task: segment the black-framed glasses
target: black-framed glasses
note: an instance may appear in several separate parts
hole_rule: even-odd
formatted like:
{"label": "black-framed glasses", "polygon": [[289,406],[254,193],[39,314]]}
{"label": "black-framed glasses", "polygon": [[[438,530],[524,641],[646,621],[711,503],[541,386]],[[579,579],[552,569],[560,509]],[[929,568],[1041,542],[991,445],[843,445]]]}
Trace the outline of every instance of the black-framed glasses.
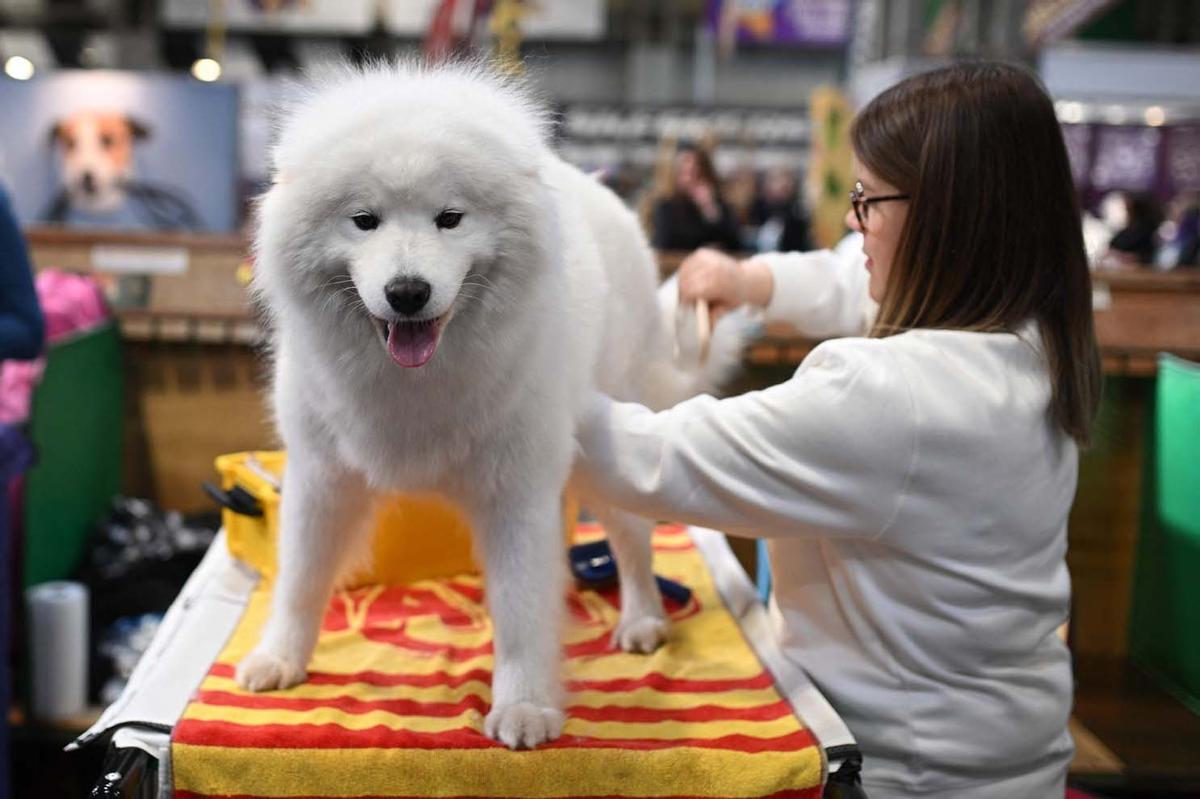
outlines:
{"label": "black-framed glasses", "polygon": [[861,227],[866,228],[870,205],[874,203],[911,199],[908,194],[898,194],[875,197],[865,197],[862,183],[857,181],[849,196],[854,212]]}

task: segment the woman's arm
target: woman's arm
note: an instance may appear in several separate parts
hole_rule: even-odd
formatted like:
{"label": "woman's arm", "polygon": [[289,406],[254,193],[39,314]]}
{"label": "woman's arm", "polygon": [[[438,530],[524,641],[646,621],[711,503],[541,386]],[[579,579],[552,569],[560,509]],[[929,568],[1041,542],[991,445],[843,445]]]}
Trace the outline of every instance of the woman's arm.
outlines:
{"label": "woman's arm", "polygon": [[595,396],[578,432],[581,455],[575,478],[584,498],[590,495],[646,516],[706,526],[747,537],[830,536],[874,538],[883,534],[899,509],[916,454],[916,430],[907,381],[874,340],[832,342],[817,348],[789,382],[725,401],[701,396],[657,414],[639,405],[617,403],[605,397]]}
{"label": "woman's arm", "polygon": [[6,195],[0,190],[0,359],[32,359],[39,355],[43,347],[44,323],[32,277],[32,269],[20,230]]}
{"label": "woman's arm", "polygon": [[869,279],[859,237],[848,237],[834,250],[764,254],[740,261],[710,248],[697,250],[682,263],[679,272],[680,296],[685,301],[701,299],[708,301],[715,316],[742,305],[763,309],[767,321],[787,322],[804,335],[816,338],[863,335],[869,327],[876,309],[868,294]]}
{"label": "woman's arm", "polygon": [[769,321],[785,322],[793,326],[803,335],[818,338],[864,335],[868,328],[876,310],[868,294],[869,274],[865,267],[865,257],[856,238],[849,238],[833,250],[762,254],[749,259],[744,268],[751,270],[764,270],[770,273],[772,292],[764,306],[765,318]]}

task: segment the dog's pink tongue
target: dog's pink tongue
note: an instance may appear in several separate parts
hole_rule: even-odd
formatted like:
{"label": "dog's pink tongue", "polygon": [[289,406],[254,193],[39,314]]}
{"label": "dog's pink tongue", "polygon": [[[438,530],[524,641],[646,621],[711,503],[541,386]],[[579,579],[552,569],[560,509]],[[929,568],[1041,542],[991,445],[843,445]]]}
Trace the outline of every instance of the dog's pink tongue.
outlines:
{"label": "dog's pink tongue", "polygon": [[394,324],[390,326],[387,344],[389,354],[395,363],[403,367],[420,367],[429,361],[435,353],[440,337],[439,325],[433,322],[415,324],[409,323]]}

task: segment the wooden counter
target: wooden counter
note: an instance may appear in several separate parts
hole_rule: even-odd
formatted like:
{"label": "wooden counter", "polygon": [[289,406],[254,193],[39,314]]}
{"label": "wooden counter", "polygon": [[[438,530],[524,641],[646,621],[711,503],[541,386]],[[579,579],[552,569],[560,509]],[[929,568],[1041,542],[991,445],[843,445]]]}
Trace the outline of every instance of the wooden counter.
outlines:
{"label": "wooden counter", "polygon": [[1200,361],[1200,268],[1165,273],[1125,272],[1098,272],[1094,277],[1096,306],[1095,315],[1096,331],[1106,374],[1128,376],[1150,376],[1156,373],[1156,357],[1159,352],[1168,352],[1193,361]]}
{"label": "wooden counter", "polygon": [[[257,339],[255,317],[239,272],[247,261],[248,242],[240,235],[129,233],[37,227],[26,232],[36,267],[54,266],[92,272],[97,247],[180,250],[186,253],[188,267],[182,273],[150,275],[146,299],[140,307],[118,309],[123,329],[130,339],[147,340],[252,343]],[[1184,269],[1165,273],[1134,269],[1095,272],[1096,330],[1106,374],[1144,377],[1154,374],[1156,353],[1168,352],[1190,360],[1200,360],[1200,269]],[[795,367],[818,342],[800,337],[785,325],[774,325],[746,350],[745,364],[752,367]],[[658,254],[661,275],[671,274],[688,253],[666,252]]]}
{"label": "wooden counter", "polygon": [[[1103,272],[1094,274],[1095,323],[1105,374],[1136,377],[1152,376],[1156,370],[1156,357],[1159,352],[1168,352],[1193,361],[1200,361],[1200,269],[1163,273],[1147,273]],[[798,336],[787,325],[770,325],[762,339],[751,344],[746,351],[745,364],[755,367],[797,366],[819,341]]]}
{"label": "wooden counter", "polygon": [[[120,297],[123,304],[116,308],[124,332],[130,335],[126,320],[131,317],[139,322],[132,337],[141,338],[136,331],[167,319],[222,319],[231,323],[254,318],[241,271],[247,260],[247,242],[242,236],[180,233],[142,233],[71,229],[45,226],[26,229],[26,235],[35,269],[58,268],[97,274],[109,295]],[[107,269],[101,261],[119,261],[124,257],[149,259],[151,270],[154,262],[179,268],[159,273],[129,269]],[[133,293],[121,283],[122,279],[138,283]],[[141,293],[134,301],[122,295]]]}

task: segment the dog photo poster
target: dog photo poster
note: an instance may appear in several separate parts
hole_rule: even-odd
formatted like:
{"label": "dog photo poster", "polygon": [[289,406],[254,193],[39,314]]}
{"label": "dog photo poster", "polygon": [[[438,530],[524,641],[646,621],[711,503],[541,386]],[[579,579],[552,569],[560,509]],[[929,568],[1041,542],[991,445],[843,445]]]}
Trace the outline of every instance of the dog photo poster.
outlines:
{"label": "dog photo poster", "polygon": [[91,228],[233,232],[238,225],[237,176],[237,90],[234,86],[201,83],[186,77],[98,71],[66,71],[28,81],[0,81],[0,168],[22,224],[59,224]]}

